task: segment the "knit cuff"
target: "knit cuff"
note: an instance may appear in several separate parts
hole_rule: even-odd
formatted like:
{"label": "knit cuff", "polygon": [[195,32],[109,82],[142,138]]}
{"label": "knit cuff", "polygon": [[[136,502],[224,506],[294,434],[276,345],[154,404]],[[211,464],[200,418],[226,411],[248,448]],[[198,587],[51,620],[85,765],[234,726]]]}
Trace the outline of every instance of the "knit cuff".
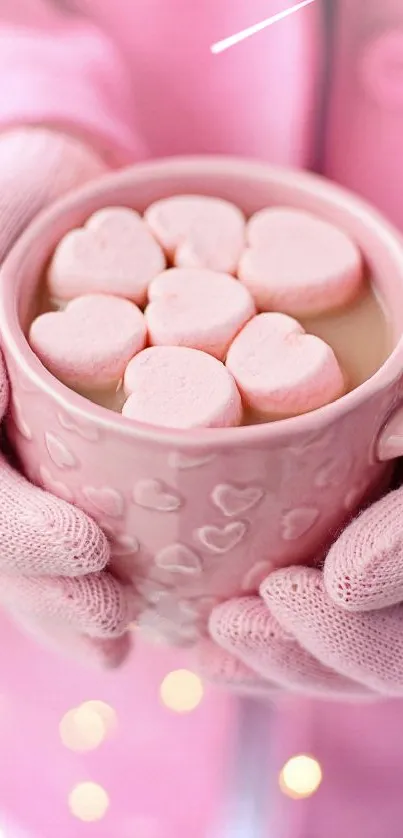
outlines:
{"label": "knit cuff", "polygon": [[0,131],[23,125],[45,125],[76,136],[88,142],[112,165],[123,165],[143,157],[142,145],[131,125],[133,103],[129,76],[113,44],[94,27],[82,27],[40,34],[11,27],[3,28],[0,33]]}

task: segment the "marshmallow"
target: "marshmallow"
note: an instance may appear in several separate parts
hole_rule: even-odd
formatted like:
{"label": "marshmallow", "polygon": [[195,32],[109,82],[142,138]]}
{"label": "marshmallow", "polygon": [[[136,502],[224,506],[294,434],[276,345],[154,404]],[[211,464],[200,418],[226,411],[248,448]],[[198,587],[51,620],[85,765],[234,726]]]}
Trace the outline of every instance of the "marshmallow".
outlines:
{"label": "marshmallow", "polygon": [[86,295],[69,302],[63,311],[45,313],[36,318],[31,325],[29,336],[30,345],[47,369],[63,382],[76,389],[95,388],[104,388],[119,382],[130,359],[145,346],[147,336],[145,320],[141,311],[130,301],[106,295]]}
{"label": "marshmallow", "polygon": [[150,283],[149,292],[150,303],[145,312],[150,341],[153,345],[165,345],[184,346],[205,351],[220,360],[224,359],[229,345],[239,331],[256,312],[253,300],[246,288],[232,276],[203,269],[182,269],[169,269]]}
{"label": "marshmallow", "polygon": [[317,315],[346,305],[357,296],[363,285],[363,274],[361,254],[356,245],[342,230],[306,212],[284,208],[269,208],[256,213],[247,224],[247,246],[240,259],[238,275],[253,296],[258,309],[265,311],[277,311],[297,317]]}
{"label": "marshmallow", "polygon": [[239,425],[242,419],[242,406],[240,396],[232,376],[222,364],[211,356],[197,350],[183,347],[151,347],[138,354],[128,365],[124,378],[124,388],[129,397],[122,409],[123,415],[139,422],[159,426],[180,429],[189,429],[203,427],[222,427]]}
{"label": "marshmallow", "polygon": [[151,234],[143,219],[133,210],[122,207],[103,209],[92,215],[83,228],[72,230],[62,239],[55,251],[48,273],[48,286],[51,297],[58,301],[65,301],[84,294],[93,293],[104,293],[127,298],[142,306],[146,300],[147,288],[151,280],[165,268],[165,258],[160,247]]}
{"label": "marshmallow", "polygon": [[332,349],[322,340],[305,332],[298,322],[286,315],[274,313],[268,313],[255,316],[235,339],[228,353],[226,365],[234,377],[242,396],[245,406],[266,418],[280,418],[304,413],[320,407],[338,398],[345,390],[344,378]]}
{"label": "marshmallow", "polygon": [[187,195],[179,195],[158,201],[150,206],[145,214],[145,220],[173,264],[179,267],[202,267],[229,273],[235,273],[244,243],[245,221],[243,214],[235,205],[219,198]]}

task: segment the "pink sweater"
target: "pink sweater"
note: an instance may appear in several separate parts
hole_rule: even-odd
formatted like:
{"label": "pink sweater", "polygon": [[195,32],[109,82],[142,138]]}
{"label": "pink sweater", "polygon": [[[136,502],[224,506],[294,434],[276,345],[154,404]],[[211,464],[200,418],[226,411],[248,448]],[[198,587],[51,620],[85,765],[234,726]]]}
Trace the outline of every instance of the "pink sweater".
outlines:
{"label": "pink sweater", "polygon": [[287,6],[284,0],[203,0],[77,0],[2,0],[0,39],[0,120],[5,125],[33,122],[56,125],[90,137],[95,144],[108,151],[116,162],[129,162],[141,157],[198,152],[224,152],[263,157],[279,163],[305,163],[312,152],[314,123],[308,118],[314,105],[318,78],[318,64],[320,47],[319,6],[315,4],[276,27],[217,57],[210,53],[210,44]]}
{"label": "pink sweater", "polygon": [[[0,0],[0,128],[26,124],[48,124],[87,138],[117,165],[146,157],[195,152],[223,152],[261,157],[280,164],[308,165],[314,160],[317,134],[314,113],[319,100],[322,54],[321,1],[222,55],[213,56],[208,49],[213,42],[291,5],[291,0],[49,0]],[[338,708],[305,704],[292,719],[283,717],[285,757],[301,750],[319,755],[324,769],[323,789],[311,800],[286,807],[294,827],[288,834],[280,825],[276,834],[296,838],[349,835],[359,838],[402,838],[401,774],[403,769],[402,708],[397,702],[389,708]],[[358,17],[364,6],[372,28],[382,10],[385,27],[389,22],[403,26],[403,0],[336,0],[340,15],[336,47],[342,60],[336,64],[326,170],[371,198],[403,225],[402,188],[391,188],[403,171],[403,84],[396,82],[396,47],[389,45],[387,32],[366,45],[366,31]]]}
{"label": "pink sweater", "polygon": [[[400,189],[389,187],[399,181],[403,159],[403,78],[400,70],[403,51],[403,0],[318,0],[294,15],[220,55],[211,55],[210,44],[294,4],[295,0],[83,0],[0,0],[0,127],[24,123],[47,123],[87,137],[117,164],[148,157],[197,152],[228,153],[266,158],[275,163],[307,166],[323,160],[326,173],[369,198],[403,228],[403,205]],[[335,13],[325,35],[325,8]],[[325,157],[317,155],[324,139]],[[329,61],[332,73],[323,73]]]}

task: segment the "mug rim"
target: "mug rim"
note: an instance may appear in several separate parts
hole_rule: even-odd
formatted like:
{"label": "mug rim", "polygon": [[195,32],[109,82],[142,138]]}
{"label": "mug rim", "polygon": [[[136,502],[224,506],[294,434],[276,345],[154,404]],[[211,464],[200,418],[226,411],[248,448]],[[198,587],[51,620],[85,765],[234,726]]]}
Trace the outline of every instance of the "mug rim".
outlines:
{"label": "mug rim", "polygon": [[236,445],[254,446],[263,443],[279,441],[296,433],[318,432],[321,428],[339,420],[403,374],[403,333],[390,354],[378,370],[367,380],[335,401],[308,413],[292,417],[259,424],[233,427],[180,430],[148,425],[130,420],[111,410],[96,404],[71,390],[44,367],[31,348],[20,324],[17,309],[17,285],[12,286],[13,279],[33,245],[54,222],[89,200],[108,196],[109,191],[146,178],[156,181],[159,177],[191,174],[226,175],[259,178],[274,185],[298,189],[308,195],[315,194],[318,198],[356,215],[389,251],[403,275],[403,240],[398,230],[367,202],[323,177],[306,171],[274,166],[261,162],[238,157],[201,155],[173,157],[138,164],[110,173],[68,194],[37,215],[14,245],[6,258],[0,271],[0,318],[2,342],[17,365],[36,388],[52,397],[60,408],[74,414],[78,420],[116,431],[120,435],[150,443],[178,445],[183,449],[227,448]]}

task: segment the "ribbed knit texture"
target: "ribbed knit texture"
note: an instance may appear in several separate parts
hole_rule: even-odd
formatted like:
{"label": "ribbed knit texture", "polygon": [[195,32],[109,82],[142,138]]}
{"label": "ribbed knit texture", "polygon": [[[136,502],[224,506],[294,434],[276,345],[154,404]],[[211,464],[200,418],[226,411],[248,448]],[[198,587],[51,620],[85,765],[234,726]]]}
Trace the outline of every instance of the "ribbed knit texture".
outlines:
{"label": "ribbed knit texture", "polygon": [[403,696],[403,488],[390,493],[359,516],[343,533],[331,549],[322,570],[303,567],[286,568],[272,572],[260,586],[260,597],[246,597],[222,604],[213,611],[210,620],[210,632],[214,643],[199,650],[200,664],[205,675],[215,681],[249,692],[256,677],[255,689],[261,694],[263,681],[270,692],[276,687],[282,690],[337,700],[370,701],[384,697]]}
{"label": "ribbed knit texture", "polygon": [[[94,522],[78,509],[30,484],[13,469],[5,457],[0,452],[0,603],[27,632],[41,642],[90,663],[107,667],[118,666],[125,658],[130,648],[129,635],[125,633],[128,625],[137,615],[137,601],[129,588],[125,588],[106,570],[110,553],[107,539]],[[106,171],[106,166],[92,150],[76,139],[43,128],[25,128],[0,135],[0,261],[4,258],[17,237],[38,211],[65,192]],[[9,394],[5,367],[0,355],[0,421],[5,412]]]}

